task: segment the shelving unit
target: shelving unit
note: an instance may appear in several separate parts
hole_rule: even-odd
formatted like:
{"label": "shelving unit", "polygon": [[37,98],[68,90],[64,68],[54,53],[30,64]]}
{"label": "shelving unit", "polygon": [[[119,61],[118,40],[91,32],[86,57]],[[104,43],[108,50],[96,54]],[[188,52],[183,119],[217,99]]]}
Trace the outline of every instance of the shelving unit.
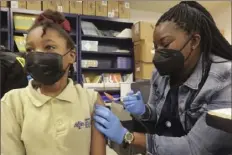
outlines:
{"label": "shelving unit", "polygon": [[108,40],[109,39],[113,41],[114,40],[123,41],[126,40],[124,41],[129,41],[132,39],[130,38],[123,38],[109,37],[96,36],[86,35],[82,35],[83,40],[84,39],[88,39],[101,40]]}
{"label": "shelving unit", "polygon": [[[23,30],[19,30],[15,29],[14,21],[13,20],[15,15],[21,14],[32,15],[36,16],[42,12],[40,11],[31,10],[21,9],[9,9],[11,10],[10,19],[12,20],[11,24],[10,28],[11,26],[11,36],[17,35],[21,35],[22,36],[23,34],[27,34],[27,31]],[[77,43],[77,41],[78,35],[76,33],[77,27],[78,23],[77,25],[78,20],[77,19],[78,17],[76,15],[72,14],[68,14],[64,13],[65,17],[69,20],[72,26],[72,32],[70,34],[75,43]],[[16,46],[15,47],[15,43],[14,39],[11,39],[11,44],[12,50],[17,51],[15,52],[19,52]]]}
{"label": "shelving unit", "polygon": [[[122,19],[117,19],[105,17],[90,16],[71,14],[64,13],[65,17],[70,21],[72,29],[70,35],[76,44],[77,50],[77,62],[75,67],[76,69],[76,82],[83,84],[82,75],[84,73],[95,73],[99,74],[108,73],[116,73],[127,74],[134,73],[134,63],[133,44],[131,38],[118,38],[111,36],[101,36],[83,35],[81,27],[81,21],[87,21],[91,22],[100,30],[114,30],[120,32],[126,28],[132,29],[131,28],[133,24]],[[1,8],[1,19],[0,36],[1,40],[8,40],[3,44],[15,52],[21,52],[17,47],[16,43],[13,36],[24,36],[28,31],[20,29],[15,29],[14,16],[17,15],[29,15],[36,16],[42,12],[40,11],[21,9],[17,9]],[[113,51],[108,50],[104,51],[86,51],[82,50],[81,44],[82,40],[98,41],[99,45],[103,46],[108,45],[113,45],[121,49],[126,50],[129,52]],[[112,66],[108,67],[98,68],[81,68],[81,59],[104,59],[112,61]],[[130,68],[117,68],[116,62],[118,57],[127,58],[131,60]],[[113,88],[101,88],[101,87],[94,89],[100,92],[105,91],[119,93],[121,88],[118,86]],[[90,83],[86,85],[91,85]]]}
{"label": "shelving unit", "polygon": [[127,57],[132,57],[132,53],[127,53],[113,52],[101,52],[87,51],[82,51],[83,55],[112,55],[116,56],[114,55]]}
{"label": "shelving unit", "polygon": [[0,24],[1,22],[0,27],[0,45],[4,45],[6,48],[10,49],[10,41],[11,40],[10,36],[11,38],[10,33],[10,26],[9,13],[9,9],[7,8],[0,8]]}
{"label": "shelving unit", "polygon": [[[98,74],[111,73],[116,73],[127,74],[134,73],[134,61],[133,46],[132,39],[130,38],[119,38],[112,36],[102,36],[88,35],[84,34],[80,24],[84,21],[93,23],[97,28],[100,32],[101,30],[106,31],[111,30],[120,32],[127,28],[131,29],[133,23],[127,22],[126,20],[120,19],[109,18],[105,17],[101,17],[81,15],[79,18],[79,44],[78,48],[79,52],[78,65],[81,66],[81,60],[105,60],[109,60],[113,63],[110,67],[106,67],[106,66],[99,68],[100,67],[90,68],[79,67],[79,75],[82,76],[82,74],[89,73],[89,72]],[[98,43],[98,47],[101,46],[108,45],[118,47],[119,49],[128,50],[129,52],[130,53],[119,52],[108,50],[102,51],[99,47],[97,51],[90,51],[82,50],[82,42],[83,40],[88,41],[97,41]],[[131,61],[130,68],[118,68],[116,64],[117,60],[118,57],[122,57],[129,58]],[[112,88],[108,87],[90,87],[100,92],[105,91],[113,93],[119,93],[120,91],[120,86]],[[81,81],[78,82],[82,83],[85,87],[87,85],[92,85],[88,83],[86,84],[84,83],[82,78],[80,77]],[[92,84],[95,85],[101,85],[101,83],[97,84]]]}

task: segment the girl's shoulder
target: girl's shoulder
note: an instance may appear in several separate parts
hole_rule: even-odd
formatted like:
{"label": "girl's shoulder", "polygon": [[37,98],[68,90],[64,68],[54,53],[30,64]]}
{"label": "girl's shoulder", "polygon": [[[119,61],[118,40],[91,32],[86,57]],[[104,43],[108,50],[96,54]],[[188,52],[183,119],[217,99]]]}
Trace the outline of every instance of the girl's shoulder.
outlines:
{"label": "girl's shoulder", "polygon": [[6,116],[4,117],[13,116],[14,116],[19,123],[21,124],[23,122],[24,114],[23,116],[24,107],[24,103],[26,102],[22,101],[26,98],[27,98],[26,92],[27,92],[26,88],[22,88],[18,89],[14,89],[6,93],[1,100],[1,109],[2,113]]}
{"label": "girl's shoulder", "polygon": [[79,84],[75,84],[76,89],[78,94],[78,99],[79,97],[80,102],[84,103],[88,103],[87,104],[89,107],[91,111],[93,111],[95,103],[97,102],[98,96],[98,92],[97,92],[92,89],[88,89],[81,87],[83,86]]}
{"label": "girl's shoulder", "polygon": [[22,88],[16,89],[11,90],[4,95],[1,99],[1,103],[2,102],[6,104],[9,104],[9,106],[13,104],[16,104],[17,101],[17,104],[20,104],[20,101],[24,98],[25,98],[28,91],[27,90],[27,86],[26,88]]}

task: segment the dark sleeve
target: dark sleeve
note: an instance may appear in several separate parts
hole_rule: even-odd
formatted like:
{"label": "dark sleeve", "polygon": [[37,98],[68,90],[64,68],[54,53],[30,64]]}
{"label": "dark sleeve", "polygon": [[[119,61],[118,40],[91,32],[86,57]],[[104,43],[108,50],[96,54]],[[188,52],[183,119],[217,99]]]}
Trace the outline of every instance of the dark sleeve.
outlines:
{"label": "dark sleeve", "polygon": [[27,75],[24,70],[24,69],[21,64],[17,61],[7,70],[6,74],[7,78],[6,77],[4,84],[5,82],[5,92],[7,92],[13,89],[22,88],[26,87],[28,84]]}
{"label": "dark sleeve", "polygon": [[5,86],[5,83],[4,83],[6,80],[6,69],[4,65],[1,63],[3,63],[1,59],[0,62],[0,76],[1,74],[0,79],[0,96],[1,94],[0,99],[5,93],[5,88],[4,90]]}
{"label": "dark sleeve", "polygon": [[156,80],[157,76],[157,74],[158,74],[156,70],[154,70],[152,74],[151,83],[150,92],[148,101],[146,105],[146,110],[145,114],[139,117],[141,120],[146,121],[156,121],[157,117],[156,110],[155,101],[154,97],[155,99],[155,94],[154,87],[153,85]]}

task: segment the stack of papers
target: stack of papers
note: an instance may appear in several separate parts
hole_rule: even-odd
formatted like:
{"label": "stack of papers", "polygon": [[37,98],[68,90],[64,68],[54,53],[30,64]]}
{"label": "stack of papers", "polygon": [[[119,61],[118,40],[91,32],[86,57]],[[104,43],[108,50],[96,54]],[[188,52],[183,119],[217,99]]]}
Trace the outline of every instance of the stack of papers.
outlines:
{"label": "stack of papers", "polygon": [[232,113],[232,112],[231,108],[226,108],[228,109],[221,109],[209,111],[208,114],[211,115],[222,118],[223,119],[227,119],[232,120],[232,115],[231,117]]}
{"label": "stack of papers", "polygon": [[209,111],[206,116],[206,122],[208,125],[217,129],[219,129],[229,133],[232,133],[232,112],[231,108],[226,108],[228,109],[221,109]]}

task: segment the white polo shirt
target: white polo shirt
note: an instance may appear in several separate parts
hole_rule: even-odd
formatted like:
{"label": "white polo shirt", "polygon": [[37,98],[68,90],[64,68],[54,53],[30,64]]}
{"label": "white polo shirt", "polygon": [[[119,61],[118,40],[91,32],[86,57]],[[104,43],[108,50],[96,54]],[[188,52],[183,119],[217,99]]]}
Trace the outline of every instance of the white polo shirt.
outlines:
{"label": "white polo shirt", "polygon": [[91,114],[93,110],[93,107],[97,99],[97,93],[93,91],[82,88],[80,85],[74,85],[73,81],[69,78],[69,83],[60,95],[54,98],[43,95],[33,88],[30,81],[28,87],[21,89],[16,89],[11,91],[4,96],[1,101],[1,151],[2,155],[89,155],[91,138]]}

